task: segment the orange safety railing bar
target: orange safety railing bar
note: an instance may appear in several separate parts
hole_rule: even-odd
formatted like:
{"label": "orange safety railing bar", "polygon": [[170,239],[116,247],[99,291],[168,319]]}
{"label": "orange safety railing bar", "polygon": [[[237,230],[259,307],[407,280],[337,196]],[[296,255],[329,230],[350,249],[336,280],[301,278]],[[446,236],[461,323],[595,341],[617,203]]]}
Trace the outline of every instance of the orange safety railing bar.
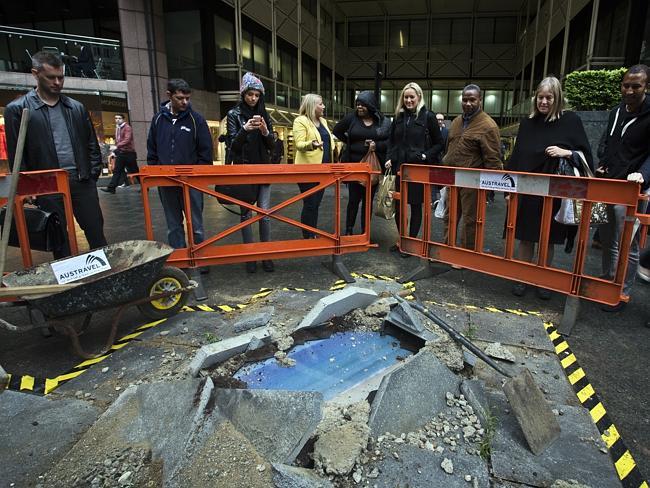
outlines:
{"label": "orange safety railing bar", "polygon": [[[186,214],[185,222],[188,247],[174,250],[168,262],[182,268],[244,262],[254,260],[277,259],[325,255],[339,255],[352,252],[364,252],[377,245],[370,243],[370,205],[366,207],[365,222],[365,233],[346,236],[341,234],[340,218],[341,184],[352,181],[366,182],[366,197],[370,202],[371,196],[370,178],[373,173],[369,165],[364,163],[338,163],[311,165],[235,165],[221,166],[191,165],[177,166],[159,165],[142,167],[137,175],[141,181],[146,234],[148,239],[154,239],[148,189],[157,186],[180,186],[183,191]],[[239,222],[197,244],[194,241],[191,218],[190,189],[198,190],[206,195],[229,200],[253,211],[253,217],[243,222]],[[291,197],[269,209],[263,209],[254,204],[250,204],[236,200],[215,190],[213,185],[256,184],[284,184],[289,183],[318,183],[315,187]],[[312,194],[331,186],[334,186],[334,231],[330,232],[311,227],[298,221],[279,214],[281,210]],[[316,234],[316,239],[299,239],[264,242],[216,245],[219,241],[249,225],[253,225],[265,216]]]}
{"label": "orange safety railing bar", "polygon": [[[48,170],[20,172],[16,196],[14,200],[14,219],[22,257],[23,265],[27,268],[33,266],[33,261],[24,209],[25,202],[32,197],[56,194],[61,194],[63,201],[67,225],[67,234],[72,255],[78,255],[78,244],[76,238],[74,219],[67,171],[60,170]],[[0,174],[0,187],[8,188],[8,184],[11,177],[9,173]],[[0,191],[0,205],[7,205],[6,191]]]}
{"label": "orange safety railing bar", "polygon": [[[625,181],[596,178],[580,178],[564,176],[454,167],[428,166],[408,164],[401,166],[401,188],[396,195],[402,203],[408,201],[408,183],[424,183],[423,238],[411,238],[406,233],[407,225],[401,225],[400,247],[403,252],[500,277],[514,280],[602,303],[613,304],[630,299],[621,294],[634,224],[637,217],[644,223],[650,223],[648,216],[636,215],[639,196],[639,185]],[[583,215],[590,215],[592,204],[598,202],[627,206],[627,211],[619,248],[619,258],[613,281],[584,274],[590,226],[588,219],[583,219],[578,228],[576,239],[576,252],[571,272],[546,265],[553,201],[558,198],[572,198],[583,200]],[[481,188],[481,177],[486,174],[516,180],[516,188],[509,192],[505,230],[505,243],[503,256],[483,252],[485,235],[486,195],[488,188]],[[541,196],[543,203],[537,261],[532,263],[514,259],[516,214],[519,194]],[[460,188],[469,188],[478,191],[474,249],[466,249],[456,245],[458,214],[458,193]],[[431,241],[431,185],[448,186],[448,239],[446,243]],[[407,206],[400,204],[402,222],[407,222]]]}

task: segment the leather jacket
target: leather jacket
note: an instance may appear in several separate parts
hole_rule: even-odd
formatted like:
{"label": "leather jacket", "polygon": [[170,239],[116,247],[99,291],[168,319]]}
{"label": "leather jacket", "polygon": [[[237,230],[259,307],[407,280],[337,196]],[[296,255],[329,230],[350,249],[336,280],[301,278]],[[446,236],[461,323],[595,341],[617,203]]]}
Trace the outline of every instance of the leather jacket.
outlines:
{"label": "leather jacket", "polygon": [[[25,143],[21,169],[27,171],[53,169],[59,169],[58,158],[50,124],[49,114],[46,104],[37,96],[35,89],[7,105],[4,113],[9,165],[13,166],[20,123],[23,109],[27,107],[30,111],[30,116]],[[68,130],[77,168],[77,176],[78,180],[98,179],[101,173],[102,165],[101,154],[94,128],[87,110],[81,103],[62,94],[60,101]]]}

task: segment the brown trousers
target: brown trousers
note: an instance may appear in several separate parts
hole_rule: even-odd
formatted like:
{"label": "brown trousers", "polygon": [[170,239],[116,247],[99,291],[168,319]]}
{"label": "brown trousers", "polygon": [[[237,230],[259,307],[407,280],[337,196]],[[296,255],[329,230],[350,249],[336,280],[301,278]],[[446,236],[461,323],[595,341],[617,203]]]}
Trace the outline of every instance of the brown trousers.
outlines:
{"label": "brown trousers", "polygon": [[[478,190],[462,188],[458,188],[456,227],[462,217],[462,226],[457,227],[457,231],[460,236],[461,246],[467,249],[474,249],[475,243],[476,218],[478,194]],[[448,203],[444,218],[444,242],[448,242],[449,218],[449,203]]]}

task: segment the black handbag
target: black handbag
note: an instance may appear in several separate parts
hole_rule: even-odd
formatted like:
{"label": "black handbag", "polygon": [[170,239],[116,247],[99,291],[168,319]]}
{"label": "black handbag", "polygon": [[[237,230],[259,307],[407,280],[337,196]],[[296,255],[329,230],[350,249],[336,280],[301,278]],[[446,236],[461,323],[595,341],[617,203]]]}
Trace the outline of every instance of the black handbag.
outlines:
{"label": "black handbag", "polygon": [[[247,203],[252,204],[256,202],[258,198],[259,185],[255,184],[239,184],[237,185],[215,185],[215,191]],[[227,200],[221,197],[217,197],[219,203],[223,205],[237,205],[235,202]]]}
{"label": "black handbag", "polygon": [[[62,247],[65,242],[65,234],[59,218],[58,214],[46,211],[38,207],[30,206],[25,206],[24,211],[30,244],[30,248],[34,250],[50,252],[58,250]],[[11,227],[8,242],[9,246],[16,247],[20,247],[14,216]],[[0,229],[4,224],[6,209],[4,206],[0,211]]]}

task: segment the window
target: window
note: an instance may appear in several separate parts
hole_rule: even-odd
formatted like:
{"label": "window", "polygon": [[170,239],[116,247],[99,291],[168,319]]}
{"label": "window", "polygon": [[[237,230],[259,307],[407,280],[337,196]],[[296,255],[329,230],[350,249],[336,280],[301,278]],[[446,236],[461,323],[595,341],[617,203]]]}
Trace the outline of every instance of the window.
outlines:
{"label": "window", "polygon": [[483,108],[485,112],[491,115],[496,116],[500,116],[501,112],[502,92],[493,90],[486,90],[483,94]]}
{"label": "window", "polygon": [[427,46],[427,20],[411,20],[409,28],[409,46]]}
{"label": "window", "polygon": [[432,21],[431,40],[431,44],[450,44],[451,26],[451,19],[434,20]]}
{"label": "window", "polygon": [[452,20],[451,41],[452,44],[469,44],[471,35],[471,18],[460,18]]}
{"label": "window", "polygon": [[401,20],[390,21],[390,28],[389,43],[391,47],[396,47],[403,48],[408,46],[409,42],[409,22]]}
{"label": "window", "polygon": [[517,19],[514,17],[507,17],[503,18],[495,18],[495,25],[494,42],[498,44],[511,44],[516,43],[517,31]]}
{"label": "window", "polygon": [[200,24],[200,15],[198,10],[187,11],[169,12],[165,14],[165,32],[169,78],[184,78],[192,87],[204,90],[202,44]]}
{"label": "window", "polygon": [[489,44],[493,44],[494,34],[494,18],[477,18],[476,21],[474,34],[475,36],[475,42],[480,43]]}
{"label": "window", "polygon": [[383,21],[372,21],[370,22],[350,22],[348,25],[348,47],[383,47],[384,42],[383,27]]}
{"label": "window", "polygon": [[317,0],[301,0],[302,7],[305,9],[315,18],[317,17]]}
{"label": "window", "polygon": [[449,103],[448,114],[447,118],[450,118],[449,115],[457,115],[462,113],[462,107],[461,103],[462,97],[462,90],[449,90]]}
{"label": "window", "polygon": [[343,22],[338,22],[336,23],[335,34],[336,38],[339,42],[343,43],[345,40],[345,23]]}
{"label": "window", "polygon": [[270,48],[267,42],[255,36],[254,35],[253,52],[254,72],[265,77],[269,75],[269,60]]}
{"label": "window", "polygon": [[448,97],[448,90],[431,90],[431,99],[430,110],[437,113],[443,113],[445,116],[447,111]]}
{"label": "window", "polygon": [[236,62],[234,44],[234,28],[233,23],[219,16],[214,16],[214,29],[216,53],[216,64],[233,64]]}

